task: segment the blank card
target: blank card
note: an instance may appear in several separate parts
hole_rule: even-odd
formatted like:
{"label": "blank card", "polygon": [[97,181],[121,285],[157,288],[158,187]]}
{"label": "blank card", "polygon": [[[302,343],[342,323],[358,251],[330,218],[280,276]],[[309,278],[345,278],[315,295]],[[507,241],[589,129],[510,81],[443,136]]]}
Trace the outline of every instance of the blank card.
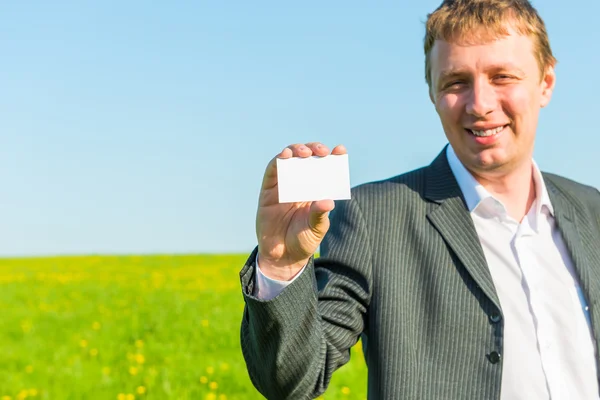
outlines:
{"label": "blank card", "polygon": [[351,194],[350,185],[348,155],[331,155],[324,157],[315,156],[304,158],[297,157],[286,159],[277,159],[279,203],[312,201],[329,199],[334,200],[350,199]]}

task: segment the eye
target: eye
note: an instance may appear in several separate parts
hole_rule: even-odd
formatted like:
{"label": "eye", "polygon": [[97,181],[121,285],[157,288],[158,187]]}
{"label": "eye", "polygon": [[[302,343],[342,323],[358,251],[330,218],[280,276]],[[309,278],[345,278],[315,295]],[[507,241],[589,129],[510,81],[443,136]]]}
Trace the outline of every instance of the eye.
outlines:
{"label": "eye", "polygon": [[447,90],[457,90],[463,87],[466,83],[465,81],[461,80],[455,80],[449,82],[444,85],[444,89]]}
{"label": "eye", "polygon": [[514,78],[513,76],[506,74],[499,74],[495,76],[493,78],[495,81],[506,82],[513,80]]}

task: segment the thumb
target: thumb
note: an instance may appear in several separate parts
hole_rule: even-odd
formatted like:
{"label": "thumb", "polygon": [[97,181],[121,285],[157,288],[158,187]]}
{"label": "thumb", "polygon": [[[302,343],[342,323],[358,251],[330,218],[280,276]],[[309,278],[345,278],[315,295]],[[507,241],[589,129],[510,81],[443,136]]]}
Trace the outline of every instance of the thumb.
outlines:
{"label": "thumb", "polygon": [[335,206],[334,200],[321,200],[319,201],[315,201],[311,204],[309,212],[309,225],[311,230],[320,236],[324,236],[329,228],[329,212],[333,210]]}

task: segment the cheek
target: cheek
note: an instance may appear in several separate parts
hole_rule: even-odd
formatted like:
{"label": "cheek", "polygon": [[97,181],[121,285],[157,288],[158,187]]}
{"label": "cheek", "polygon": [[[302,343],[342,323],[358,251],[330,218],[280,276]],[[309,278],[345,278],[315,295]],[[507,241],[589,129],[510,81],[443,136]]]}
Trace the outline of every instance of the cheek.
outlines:
{"label": "cheek", "polygon": [[461,118],[461,106],[460,97],[455,94],[446,94],[439,97],[436,105],[436,109],[443,123],[449,123],[460,122]]}
{"label": "cheek", "polygon": [[530,88],[523,86],[515,86],[503,92],[502,101],[504,111],[508,114],[510,118],[514,120],[518,123],[530,123],[536,107],[540,100]]}

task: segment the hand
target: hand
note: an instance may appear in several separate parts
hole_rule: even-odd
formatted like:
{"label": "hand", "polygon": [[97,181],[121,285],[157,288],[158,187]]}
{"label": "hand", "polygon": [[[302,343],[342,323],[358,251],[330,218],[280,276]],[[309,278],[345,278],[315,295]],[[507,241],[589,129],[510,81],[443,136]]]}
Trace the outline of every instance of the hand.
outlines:
{"label": "hand", "polygon": [[[300,271],[317,249],[328,230],[330,225],[328,214],[334,207],[334,200],[324,200],[309,202],[287,203],[279,203],[278,192],[277,167],[276,158],[287,159],[292,157],[329,156],[329,149],[323,144],[315,142],[311,143],[290,145],[269,162],[264,175],[260,194],[256,220],[256,230],[258,242],[258,256],[261,272],[272,279],[283,280],[290,280]],[[337,155],[346,154],[346,149],[342,144],[332,149],[331,154]]]}

